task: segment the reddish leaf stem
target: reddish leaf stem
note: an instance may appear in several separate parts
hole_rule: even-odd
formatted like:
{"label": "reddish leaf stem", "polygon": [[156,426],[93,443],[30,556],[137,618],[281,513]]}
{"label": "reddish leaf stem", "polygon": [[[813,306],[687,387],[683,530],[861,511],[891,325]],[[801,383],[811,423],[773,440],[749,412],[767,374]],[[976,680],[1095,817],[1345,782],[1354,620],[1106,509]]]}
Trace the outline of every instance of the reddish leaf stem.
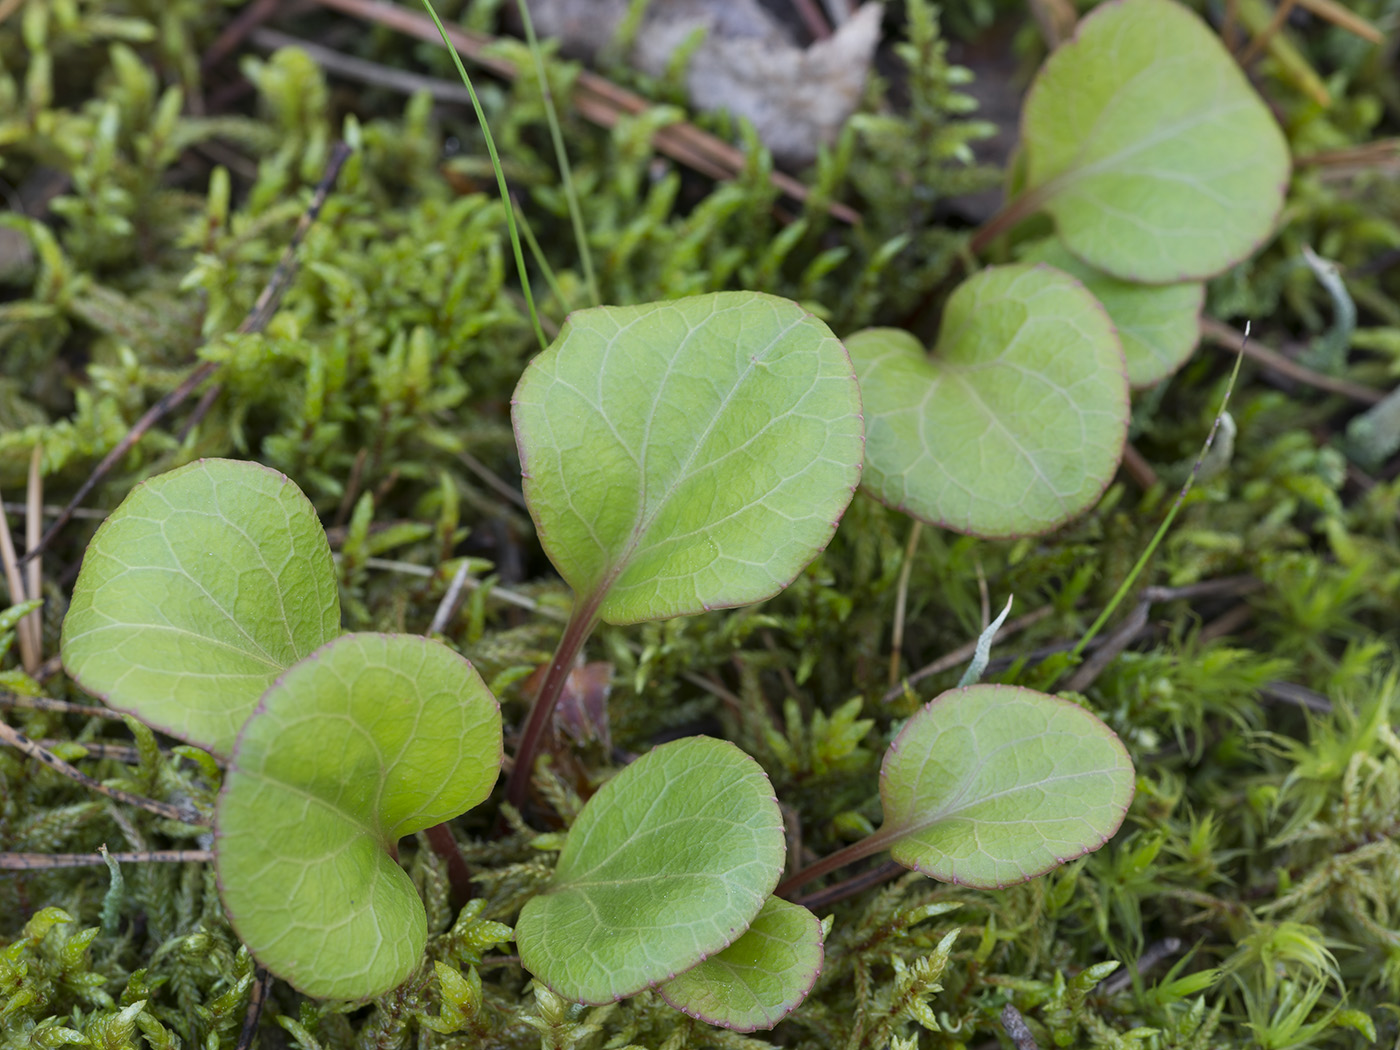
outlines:
{"label": "reddish leaf stem", "polygon": [[885,850],[900,836],[898,831],[881,828],[865,838],[830,854],[796,873],[777,887],[775,895],[790,899],[794,891],[806,883],[825,875],[837,869]]}
{"label": "reddish leaf stem", "polygon": [[470,870],[455,839],[445,822],[426,829],[425,836],[432,850],[445,862],[453,903],[459,908],[475,896],[475,888],[472,881]]}
{"label": "reddish leaf stem", "polygon": [[1050,183],[1021,193],[1007,203],[975,232],[968,243],[968,250],[975,255],[981,255],[1001,235],[1008,232],[1039,210],[1046,198],[1045,190]]}
{"label": "reddish leaf stem", "polygon": [[522,807],[527,796],[535,759],[552,723],[553,712],[578,654],[597,621],[597,609],[602,600],[600,595],[579,602],[573,610],[534,702],[521,736],[507,788],[507,801],[518,809]]}

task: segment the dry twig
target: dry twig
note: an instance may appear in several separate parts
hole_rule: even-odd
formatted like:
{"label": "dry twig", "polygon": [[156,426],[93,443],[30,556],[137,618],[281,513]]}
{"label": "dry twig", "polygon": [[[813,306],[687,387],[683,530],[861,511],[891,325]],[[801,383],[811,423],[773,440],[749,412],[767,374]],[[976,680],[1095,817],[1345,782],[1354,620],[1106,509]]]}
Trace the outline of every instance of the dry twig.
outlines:
{"label": "dry twig", "polygon": [[1359,384],[1325,375],[1304,367],[1253,339],[1246,341],[1243,333],[1230,326],[1209,318],[1201,318],[1201,333],[1204,339],[1232,353],[1240,353],[1266,368],[1295,381],[1369,405],[1373,405],[1384,399],[1385,393]]}
{"label": "dry twig", "polygon": [[[745,152],[683,121],[657,130],[652,143],[659,151],[713,179],[731,179],[745,168]],[[609,129],[625,116],[640,114],[652,106],[648,100],[586,69],[579,73],[572,97],[573,105],[584,118]],[[431,20],[397,5],[368,0],[314,0],[322,6],[391,28],[408,36],[440,46],[441,38]],[[479,66],[508,80],[519,74],[512,62],[484,53],[494,39],[487,35],[448,25],[445,29],[455,49]],[[808,188],[792,176],[776,170],[770,173],[770,180],[780,191],[801,202],[808,198]],[[826,206],[832,216],[850,224],[860,223],[860,214],[841,202],[831,202]]]}
{"label": "dry twig", "polygon": [[[13,871],[44,870],[89,866],[103,866],[106,862],[98,851],[87,853],[0,853],[0,869]],[[167,850],[162,851],[109,852],[107,856],[120,863],[144,863],[148,862],[169,863],[207,863],[215,859],[211,850]]]}
{"label": "dry twig", "polygon": [[19,750],[59,773],[98,793],[118,801],[132,805],[170,820],[189,825],[208,825],[209,821],[199,815],[187,812],[172,804],[150,799],[119,789],[109,787],[83,773],[75,767],[29,739],[25,735],[4,722],[0,720],[0,741]]}

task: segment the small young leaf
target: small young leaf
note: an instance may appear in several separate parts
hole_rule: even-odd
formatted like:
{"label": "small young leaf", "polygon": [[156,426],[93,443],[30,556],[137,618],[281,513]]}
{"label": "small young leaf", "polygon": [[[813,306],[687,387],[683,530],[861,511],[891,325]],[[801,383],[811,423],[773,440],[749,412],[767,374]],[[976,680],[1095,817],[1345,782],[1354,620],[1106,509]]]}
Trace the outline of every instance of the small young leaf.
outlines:
{"label": "small young leaf", "polygon": [[1061,699],[1019,687],[979,685],[944,692],[913,716],[889,747],[880,776],[885,823],[877,834],[888,841],[894,861],[941,880],[983,888],[1003,887],[1031,878],[1103,845],[1119,827],[1134,791],[1134,772],[1129,756],[1115,734],[1087,710]]}
{"label": "small young leaf", "polygon": [[1149,285],[1122,281],[1092,267],[1068,251],[1056,237],[1036,241],[1021,251],[1023,261],[1047,263],[1079,280],[1099,300],[1117,329],[1122,343],[1129,382],[1135,389],[1149,386],[1172,374],[1187,360],[1198,342],[1200,317],[1206,295],[1203,282]]}
{"label": "small young leaf", "polygon": [[330,548],[313,506],[284,475],[254,463],[209,458],[177,469],[138,485],[97,531],[86,553],[63,627],[61,649],[66,670],[83,688],[150,725],[203,748],[226,755],[262,692],[288,667],[340,633],[339,601]]}
{"label": "small young leaf", "polygon": [[821,923],[811,911],[776,897],[770,897],[747,931],[724,950],[656,989],[668,1003],[697,1019],[742,1032],[770,1029],[800,1004],[814,984],[822,966],[823,950]]}
{"label": "small young leaf", "polygon": [[757,763],[731,743],[697,736],[659,746],[617,774],[587,804],[571,829],[551,884],[523,907],[515,929],[522,965],[559,996],[579,1002],[602,1005],[675,977],[729,945],[750,925],[776,886],[786,853],[783,825],[771,784]]}
{"label": "small young leaf", "polygon": [[1076,36],[1049,56],[1028,96],[1022,118],[1027,190],[1054,219],[1067,248],[1092,265],[1125,280],[1161,283],[1207,278],[1245,257],[1269,235],[1281,210],[1290,169],[1288,147],[1276,122],[1220,40],[1195,14],[1171,0],[1118,0],[1100,5],[1080,23]]}
{"label": "small young leaf", "polygon": [[1045,532],[1091,507],[1114,474],[1127,434],[1128,392],[1120,344],[1102,307],[1072,278],[1047,266],[1015,265],[985,269],[958,287],[946,303],[937,346],[929,355],[913,335],[898,329],[869,329],[846,340],[859,377],[867,421],[865,487],[882,502],[931,523],[981,536],[1002,537]]}
{"label": "small young leaf", "polygon": [[747,292],[714,294],[637,306],[580,310],[570,316],[553,345],[529,364],[514,394],[513,417],[531,513],[550,559],[581,600],[598,602],[598,615],[609,623],[631,623],[756,602],[781,591],[829,540],[859,480],[863,452],[859,394],[846,352],[824,324],[787,300]]}
{"label": "small young leaf", "polygon": [[235,930],[261,964],[309,996],[354,999],[380,994],[404,980],[421,961],[427,931],[425,910],[409,877],[393,858],[398,839],[451,818],[483,801],[496,781],[503,753],[499,707],[470,663],[443,645],[417,636],[349,634],[330,643],[287,671],[265,694],[239,736],[216,814],[216,864],[223,901]]}

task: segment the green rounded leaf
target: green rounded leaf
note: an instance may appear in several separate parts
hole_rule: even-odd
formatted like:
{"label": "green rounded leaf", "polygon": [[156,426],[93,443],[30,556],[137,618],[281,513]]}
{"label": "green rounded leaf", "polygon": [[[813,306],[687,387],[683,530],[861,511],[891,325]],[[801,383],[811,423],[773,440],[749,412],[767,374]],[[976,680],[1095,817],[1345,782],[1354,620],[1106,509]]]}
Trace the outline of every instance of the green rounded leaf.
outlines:
{"label": "green rounded leaf", "polygon": [[1116,327],[1122,344],[1130,386],[1137,388],[1147,387],[1171,375],[1188,359],[1198,342],[1200,317],[1206,296],[1203,282],[1148,285],[1122,281],[1092,267],[1068,251],[1057,238],[1046,238],[1026,247],[1020,254],[1024,260],[1048,264],[1076,278],[1098,299]]}
{"label": "green rounded leaf", "polygon": [[1092,506],[1115,472],[1127,434],[1128,390],[1119,341],[1102,307],[1076,280],[1050,267],[1019,265],[985,269],[958,287],[947,301],[936,349],[929,355],[914,336],[897,329],[868,329],[846,339],[860,381],[867,423],[865,487],[882,502],[931,523],[981,536],[1000,537],[1046,532]]}
{"label": "green rounded leaf", "polygon": [[1195,14],[1171,0],[1113,0],[1098,7],[1080,23],[1076,36],[1049,56],[1025,101],[1022,136],[1027,166],[1026,188],[1054,218],[1067,247],[1092,265],[1125,280],[1159,283],[1208,278],[1248,256],[1271,232],[1281,210],[1290,170],[1288,147],[1274,119],[1216,35]]}
{"label": "green rounded leaf", "polygon": [[572,827],[550,886],[524,905],[515,929],[522,965],[558,995],[579,1002],[599,1004],[619,999],[674,977],[728,946],[751,924],[776,885],[786,856],[783,826],[771,783],[756,762],[731,743],[697,736],[659,746],[621,771],[590,800]]}
{"label": "green rounded leaf", "polygon": [[658,986],[657,991],[670,1004],[697,1019],[742,1032],[771,1028],[804,1000],[821,971],[823,956],[821,922],[805,907],[771,896],[746,932],[727,948],[671,981]]}
{"label": "green rounded leaf", "polygon": [[425,911],[410,879],[394,858],[398,839],[454,817],[484,800],[497,779],[503,754],[499,706],[470,663],[443,645],[418,636],[352,634],[336,639],[290,669],[268,690],[239,736],[216,813],[216,865],[223,901],[235,930],[261,964],[302,991],[315,997],[357,999],[379,994],[401,983],[421,961],[427,931]]}
{"label": "green rounded leaf", "polygon": [[859,480],[862,446],[859,392],[844,348],[823,323],[787,300],[748,292],[721,293],[639,306],[589,309],[571,314],[553,345],[529,364],[514,394],[513,415],[527,498],[546,553],[569,585],[609,623],[631,623],[751,603],[779,592],[827,544]]}
{"label": "green rounded leaf", "polygon": [[271,682],[291,665],[340,633],[339,597],[330,548],[313,506],[284,475],[254,463],[210,458],[176,469],[137,486],[99,528],[85,555],[62,632],[62,657],[67,672],[86,690],[155,727],[211,751],[227,755],[241,726]]}
{"label": "green rounded leaf", "polygon": [[941,880],[983,888],[1003,887],[1031,878],[1103,845],[1120,826],[1135,788],[1132,760],[1115,734],[1090,712],[1069,701],[1019,687],[976,685],[944,692],[913,716],[889,747],[881,772],[881,794],[885,821],[878,834],[893,841],[890,848],[894,861]]}

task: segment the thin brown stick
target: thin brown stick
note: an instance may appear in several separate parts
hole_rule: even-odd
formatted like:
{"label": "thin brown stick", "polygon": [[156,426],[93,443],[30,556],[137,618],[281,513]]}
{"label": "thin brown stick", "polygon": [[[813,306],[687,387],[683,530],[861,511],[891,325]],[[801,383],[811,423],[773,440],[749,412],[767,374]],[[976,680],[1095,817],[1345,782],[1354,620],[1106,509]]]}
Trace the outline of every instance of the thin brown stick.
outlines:
{"label": "thin brown stick", "polygon": [[77,741],[53,738],[35,741],[39,746],[49,750],[75,743],[82,747],[86,753],[85,758],[92,759],[112,759],[126,764],[137,765],[141,759],[140,750],[133,745],[87,741]]}
{"label": "thin brown stick", "polygon": [[1125,443],[1122,458],[1121,465],[1124,470],[1143,491],[1151,491],[1159,482],[1159,478],[1155,470],[1142,454],[1130,443]]}
{"label": "thin brown stick", "polygon": [[260,28],[251,33],[250,40],[258,49],[271,51],[290,46],[299,48],[313,61],[331,74],[410,95],[424,90],[436,100],[466,105],[471,103],[471,95],[461,83],[422,75],[386,66],[340,52],[315,42],[270,29]]}
{"label": "thin brown stick", "polygon": [[250,995],[236,1048],[236,1050],[251,1050],[258,1026],[273,980],[272,976],[264,967],[258,967],[255,972],[255,977],[250,989]]}
{"label": "thin brown stick", "polygon": [[1240,0],[1225,0],[1225,9],[1220,32],[1222,40],[1226,47],[1232,54],[1236,52],[1239,40],[1240,25],[1238,8]]}
{"label": "thin brown stick", "polygon": [[260,25],[274,14],[282,0],[252,0],[223,30],[205,52],[200,63],[202,70],[208,71],[237,49],[244,39]]}
{"label": "thin brown stick", "polygon": [[120,719],[120,714],[104,707],[84,705],[42,697],[24,696],[0,690],[0,707],[5,707],[53,711],[63,713],[76,714],[88,717],[99,717],[113,719]]}
{"label": "thin brown stick", "polygon": [[1102,640],[1102,644],[1094,651],[1065,683],[1062,689],[1072,692],[1081,692],[1089,687],[1106,668],[1146,629],[1151,602],[1144,600],[1137,605],[1122,624]]}
{"label": "thin brown stick", "polygon": [[1331,701],[1324,695],[1297,684],[1284,681],[1274,681],[1269,683],[1260,690],[1261,695],[1265,700],[1290,703],[1319,714],[1330,714],[1333,709]]}
{"label": "thin brown stick", "polygon": [[1143,974],[1180,952],[1184,942],[1178,937],[1167,937],[1150,945],[1142,952],[1133,968],[1124,968],[1108,976],[1095,987],[1094,995],[1111,996],[1121,993],[1132,986],[1134,976]]}
{"label": "thin brown stick", "polygon": [[[36,442],[31,454],[27,484],[25,536],[27,551],[37,546],[42,532],[42,445]],[[17,625],[20,630],[30,631],[31,645],[35,658],[32,665],[25,665],[25,671],[31,675],[35,674],[43,658],[42,633],[42,610],[35,610]],[[41,598],[42,584],[42,558],[36,557],[28,563],[26,586],[28,599]]]}
{"label": "thin brown stick", "polygon": [[[87,853],[0,853],[0,870],[20,871],[25,870],[45,870],[89,866],[103,866],[106,862],[98,851]],[[110,852],[106,855],[118,863],[205,863],[214,861],[213,851],[203,850],[156,850],[158,851]]]}
{"label": "thin brown stick", "polygon": [[[72,512],[71,517],[80,519],[99,520],[105,519],[108,513],[104,510],[85,508],[78,508]],[[5,512],[22,514],[28,512],[28,504],[15,501],[0,501],[0,506]],[[49,518],[54,518],[63,513],[64,508],[54,504],[43,504],[40,509],[43,516]]]}
{"label": "thin brown stick", "polygon": [[791,0],[792,5],[810,35],[816,40],[822,40],[830,38],[832,34],[832,29],[823,13],[813,0]]}
{"label": "thin brown stick", "polygon": [[1230,326],[1209,318],[1202,318],[1200,325],[1202,337],[1233,354],[1243,351],[1244,356],[1265,367],[1297,382],[1343,396],[1368,405],[1376,404],[1385,397],[1385,393],[1356,383],[1324,375],[1302,366],[1253,339],[1245,341],[1243,333]]}
{"label": "thin brown stick", "polygon": [[[684,121],[658,130],[652,138],[654,148],[712,178],[732,178],[744,169],[747,159],[743,151]],[[612,127],[622,116],[640,114],[652,106],[648,100],[586,69],[576,79],[572,102],[583,117],[604,127]],[[315,0],[317,4],[381,25],[435,45],[441,45],[441,37],[430,19],[398,5],[369,0]],[[448,25],[445,30],[455,49],[477,65],[508,80],[519,74],[513,63],[485,52],[494,41],[491,36]],[[777,170],[770,173],[770,181],[782,192],[799,201],[806,201],[809,189],[798,180]],[[859,212],[837,201],[825,205],[832,216],[851,225],[861,222]]]}
{"label": "thin brown stick", "polygon": [[912,573],[914,558],[922,533],[923,522],[915,520],[910,532],[904,553],[904,558],[897,584],[888,674],[888,686],[893,689],[899,681],[899,671],[902,660],[902,652],[909,582]]}
{"label": "thin brown stick", "polygon": [[485,484],[514,505],[528,513],[529,507],[519,489],[508,484],[472,454],[461,450],[457,455],[460,461]]}
{"label": "thin brown stick", "polygon": [[[96,467],[35,547],[27,552],[22,563],[39,556],[53,541],[74,511],[87,497],[96,486],[154,425],[186,400],[190,394],[218,370],[220,363],[212,361],[200,364],[173,390],[161,398],[149,409]],[[295,272],[296,253],[307,232],[316,220],[351,150],[344,142],[337,142],[332,148],[325,171],[314,191],[310,202],[270,278],[237,331],[242,335],[261,331],[271,319]]]}
{"label": "thin brown stick", "polygon": [[1078,15],[1073,3],[1068,0],[1028,0],[1028,4],[1048,50],[1053,51],[1074,34]]}
{"label": "thin brown stick", "polygon": [[469,571],[471,563],[469,559],[464,559],[454,575],[437,608],[428,629],[425,633],[429,636],[443,633],[457,610]]}
{"label": "thin brown stick", "polygon": [[826,907],[878,885],[909,871],[893,860],[888,860],[863,872],[803,896],[795,898],[793,902],[813,910]]}
{"label": "thin brown stick", "polygon": [[1294,163],[1296,167],[1343,167],[1367,170],[1400,160],[1400,138],[1388,138],[1353,146],[1312,152],[1296,157]]}
{"label": "thin brown stick", "polygon": [[1373,44],[1383,44],[1385,38],[1381,30],[1365,18],[1356,14],[1334,0],[1297,0],[1297,6],[1301,7],[1313,14]]}
{"label": "thin brown stick", "polygon": [[452,901],[459,909],[476,895],[470,869],[448,824],[444,822],[428,828],[424,834],[432,850],[445,862]]}
{"label": "thin brown stick", "polygon": [[1298,0],[1282,0],[1271,19],[1260,33],[1256,34],[1242,52],[1236,57],[1240,66],[1246,68],[1263,54],[1274,37],[1282,28],[1293,8]]}
{"label": "thin brown stick", "polygon": [[1014,1005],[1008,1002],[1003,1008],[1000,1015],[1003,1028],[1016,1050],[1039,1050],[1038,1045],[1024,1017]]}
{"label": "thin brown stick", "polygon": [[1253,618],[1254,610],[1248,603],[1241,602],[1233,606],[1201,628],[1197,635],[1197,641],[1201,644],[1208,644],[1220,638],[1234,634],[1248,623]]}
{"label": "thin brown stick", "polygon": [[[12,604],[19,605],[27,600],[27,590],[20,570],[23,563],[17,556],[10,531],[7,517],[0,512],[0,565],[3,569]],[[20,623],[16,636],[19,643],[21,662],[27,673],[32,674],[39,661],[39,656],[29,631]]]}
{"label": "thin brown stick", "polygon": [[182,445],[209,412],[222,390],[222,385],[216,382],[210,384],[205,390],[178,434],[177,439]]}
{"label": "thin brown stick", "polygon": [[[888,703],[902,696],[906,687],[910,687],[927,677],[947,671],[971,659],[975,652],[977,643],[974,639],[919,669],[883,695],[882,701]],[[1054,611],[1052,606],[1047,605],[1004,623],[997,636],[1003,640],[1049,616]]]}
{"label": "thin brown stick", "polygon": [[190,825],[208,826],[210,822],[206,818],[185,812],[175,805],[150,799],[119,789],[109,787],[83,773],[73,766],[29,739],[25,735],[4,722],[0,720],[0,741],[13,747],[57,772],[102,795],[143,809],[167,819]]}

